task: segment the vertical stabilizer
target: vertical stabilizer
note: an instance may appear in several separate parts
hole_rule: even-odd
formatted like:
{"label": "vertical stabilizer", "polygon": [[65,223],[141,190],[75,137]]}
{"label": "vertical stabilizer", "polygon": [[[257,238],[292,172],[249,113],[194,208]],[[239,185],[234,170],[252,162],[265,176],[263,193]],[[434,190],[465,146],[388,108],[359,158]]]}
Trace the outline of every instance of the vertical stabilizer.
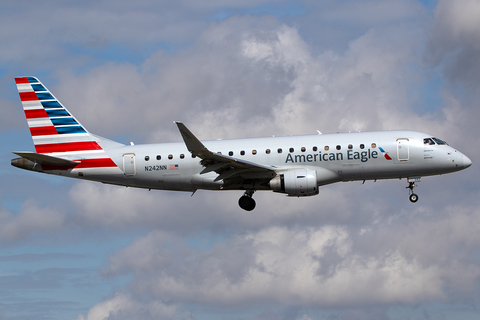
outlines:
{"label": "vertical stabilizer", "polygon": [[65,159],[79,161],[77,168],[110,167],[116,167],[116,164],[108,157],[103,149],[98,142],[99,138],[89,133],[81,124],[55,97],[36,77],[17,77],[15,80],[36,151],[39,154],[44,154]]}

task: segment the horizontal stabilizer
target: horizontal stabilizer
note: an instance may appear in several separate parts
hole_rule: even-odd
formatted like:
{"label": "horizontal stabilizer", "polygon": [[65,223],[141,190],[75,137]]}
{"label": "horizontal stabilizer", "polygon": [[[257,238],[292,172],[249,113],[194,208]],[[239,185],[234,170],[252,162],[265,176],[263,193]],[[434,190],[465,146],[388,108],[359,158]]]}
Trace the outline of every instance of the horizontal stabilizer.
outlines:
{"label": "horizontal stabilizer", "polygon": [[35,163],[39,164],[50,165],[70,167],[73,167],[79,164],[80,162],[73,161],[65,159],[32,152],[12,152],[15,154],[21,157],[29,160]]}

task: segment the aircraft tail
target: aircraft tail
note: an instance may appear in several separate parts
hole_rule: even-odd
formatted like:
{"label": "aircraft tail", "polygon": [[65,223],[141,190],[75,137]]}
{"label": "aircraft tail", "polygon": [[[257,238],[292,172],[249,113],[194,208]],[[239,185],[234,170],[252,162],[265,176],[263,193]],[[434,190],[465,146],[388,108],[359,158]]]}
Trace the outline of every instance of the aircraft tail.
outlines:
{"label": "aircraft tail", "polygon": [[42,154],[52,157],[64,159],[78,163],[74,168],[118,167],[107,155],[101,145],[103,140],[110,144],[121,145],[99,137],[88,132],[85,128],[55,97],[36,77],[17,77],[15,80],[28,124],[37,154]]}

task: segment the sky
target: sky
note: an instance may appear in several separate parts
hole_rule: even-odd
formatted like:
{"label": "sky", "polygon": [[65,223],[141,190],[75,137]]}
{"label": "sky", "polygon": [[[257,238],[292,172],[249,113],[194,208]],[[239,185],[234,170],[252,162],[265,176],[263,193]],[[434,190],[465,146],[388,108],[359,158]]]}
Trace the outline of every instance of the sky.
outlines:
{"label": "sky", "polygon": [[[480,2],[476,0],[339,0],[234,0],[184,1],[145,0],[47,1],[38,2],[3,0],[0,4],[0,160],[0,319],[38,319],[115,320],[119,319],[238,320],[339,320],[354,319],[377,320],[478,319],[480,307],[480,221],[478,123],[480,116]],[[13,77],[36,75],[90,132],[124,143],[154,143],[183,141],[173,121],[183,121],[201,140],[267,136],[402,129],[423,131],[446,141],[473,160],[471,168],[452,174],[423,178],[415,190],[420,199],[415,205],[408,201],[407,182],[395,180],[339,183],[322,187],[316,197],[292,198],[270,192],[256,192],[257,209],[248,213],[237,206],[241,191],[188,193],[134,189],[39,174],[11,167],[12,151],[34,151]]]}

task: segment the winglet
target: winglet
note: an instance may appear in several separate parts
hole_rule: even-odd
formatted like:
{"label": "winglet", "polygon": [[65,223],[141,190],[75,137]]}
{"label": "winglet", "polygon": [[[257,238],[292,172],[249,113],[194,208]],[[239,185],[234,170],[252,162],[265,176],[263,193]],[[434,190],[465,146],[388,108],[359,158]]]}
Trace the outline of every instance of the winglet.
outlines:
{"label": "winglet", "polygon": [[205,153],[210,153],[210,151],[203,145],[183,123],[179,121],[175,121],[174,123],[176,124],[189,151],[193,154],[197,156],[200,156]]}

